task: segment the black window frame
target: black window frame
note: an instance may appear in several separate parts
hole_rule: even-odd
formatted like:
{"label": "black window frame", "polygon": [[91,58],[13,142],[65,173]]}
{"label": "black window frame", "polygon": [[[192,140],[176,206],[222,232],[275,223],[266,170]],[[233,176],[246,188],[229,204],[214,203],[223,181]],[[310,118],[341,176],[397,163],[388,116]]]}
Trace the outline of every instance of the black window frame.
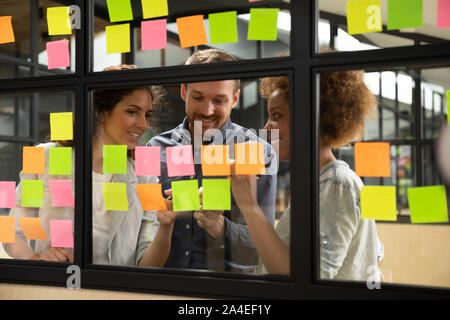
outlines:
{"label": "black window frame", "polygon": [[[318,181],[318,119],[318,77],[321,71],[352,69],[393,68],[403,65],[436,65],[450,62],[450,41],[432,45],[394,48],[366,51],[317,54],[317,44],[318,0],[291,0],[291,55],[287,57],[272,58],[206,65],[175,66],[124,71],[111,74],[91,71],[92,53],[93,3],[89,0],[74,0],[71,4],[79,5],[82,14],[80,30],[76,30],[76,69],[74,74],[15,79],[0,80],[0,94],[28,93],[52,90],[73,90],[75,94],[75,142],[77,147],[75,176],[76,182],[74,264],[81,268],[81,287],[88,289],[101,289],[202,297],[225,298],[321,299],[400,299],[449,298],[449,288],[423,287],[383,283],[382,290],[368,290],[366,283],[319,280],[316,272],[319,268],[318,238],[319,233],[318,206],[319,202]],[[90,89],[97,87],[131,86],[142,84],[163,84],[231,78],[250,78],[276,75],[289,74],[292,87],[291,94],[291,136],[296,138],[291,139],[291,205],[292,209],[291,226],[291,276],[253,276],[238,274],[188,270],[136,268],[90,265],[91,206],[92,188],[91,182],[92,108],[90,101]],[[58,286],[66,287],[68,264],[0,259],[0,282]]]}

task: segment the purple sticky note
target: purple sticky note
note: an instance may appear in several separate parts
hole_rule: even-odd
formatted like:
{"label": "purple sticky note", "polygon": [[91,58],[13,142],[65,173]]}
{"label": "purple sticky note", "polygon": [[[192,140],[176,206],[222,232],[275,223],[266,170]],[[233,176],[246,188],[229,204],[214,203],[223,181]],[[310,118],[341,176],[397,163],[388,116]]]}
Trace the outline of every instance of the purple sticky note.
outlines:
{"label": "purple sticky note", "polygon": [[15,191],[16,183],[13,181],[1,181],[0,184],[0,208],[15,208],[16,206],[16,200]]}
{"label": "purple sticky note", "polygon": [[73,229],[73,220],[50,220],[51,247],[70,248],[74,248]]}
{"label": "purple sticky note", "polygon": [[72,190],[72,180],[50,180],[49,184],[51,196],[52,206],[55,207],[74,207],[74,198]]}
{"label": "purple sticky note", "polygon": [[135,171],[136,175],[141,176],[161,176],[160,152],[161,148],[158,146],[136,146],[135,149]]}
{"label": "purple sticky note", "polygon": [[166,159],[168,174],[169,177],[195,175],[194,165],[193,158],[192,145],[187,145],[183,146],[166,147]]}
{"label": "purple sticky note", "polygon": [[160,19],[158,20],[142,21],[141,28],[142,50],[146,50],[165,49],[167,46],[167,29],[166,27],[167,23],[167,19]]}
{"label": "purple sticky note", "polygon": [[437,17],[437,28],[449,28],[450,26],[450,0],[439,0],[437,10],[438,10]]}
{"label": "purple sticky note", "polygon": [[48,69],[52,69],[66,67],[70,67],[69,40],[60,40],[58,41],[47,42],[46,44],[48,59]]}

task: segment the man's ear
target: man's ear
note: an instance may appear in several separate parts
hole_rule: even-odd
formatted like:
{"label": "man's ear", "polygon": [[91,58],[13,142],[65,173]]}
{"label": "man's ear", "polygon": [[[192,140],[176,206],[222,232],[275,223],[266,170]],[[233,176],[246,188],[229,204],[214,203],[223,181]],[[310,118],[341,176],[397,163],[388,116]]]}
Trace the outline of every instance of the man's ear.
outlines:
{"label": "man's ear", "polygon": [[186,101],[186,89],[184,84],[181,84],[180,93],[180,95],[183,101]]}
{"label": "man's ear", "polygon": [[240,94],[240,89],[238,89],[235,93],[233,99],[233,103],[232,108],[234,109],[237,104],[239,100]]}

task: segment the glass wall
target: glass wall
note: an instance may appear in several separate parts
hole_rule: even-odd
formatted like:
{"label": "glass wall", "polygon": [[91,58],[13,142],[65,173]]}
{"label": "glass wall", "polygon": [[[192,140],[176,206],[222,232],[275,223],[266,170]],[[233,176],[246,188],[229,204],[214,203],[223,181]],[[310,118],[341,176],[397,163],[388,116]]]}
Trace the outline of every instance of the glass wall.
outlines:
{"label": "glass wall", "polygon": [[[94,0],[94,36],[93,71],[101,71],[106,67],[124,64],[134,64],[140,68],[144,68],[182,65],[190,55],[198,49],[215,48],[227,51],[240,60],[273,57],[282,52],[289,54],[291,22],[290,9],[290,1],[270,0],[255,2],[230,1],[226,2],[208,0],[200,3],[189,1],[176,0],[168,1],[168,7],[157,13],[147,14],[140,1],[132,2],[128,17],[116,18],[109,12],[106,0]],[[249,27],[252,9],[262,9],[273,10],[268,15],[262,16],[260,22],[270,27],[262,33],[263,37],[253,37],[260,39],[268,36],[270,40],[254,40],[249,32]],[[130,28],[125,33],[125,38],[119,38],[115,40],[107,35],[109,31],[114,36],[114,27],[122,27]],[[183,29],[183,18],[199,16],[198,21],[189,29]],[[179,41],[193,35],[198,36],[186,44]],[[114,43],[120,44],[116,51],[112,47]],[[155,25],[160,24],[159,30]]]}
{"label": "glass wall", "polygon": [[3,120],[1,126],[3,130],[0,146],[1,162],[0,178],[1,192],[1,215],[2,223],[0,259],[15,259],[36,260],[67,263],[73,262],[74,239],[73,234],[74,204],[74,176],[75,152],[73,140],[73,127],[74,93],[70,91],[54,91],[12,95],[0,95],[0,102]]}
{"label": "glass wall", "polygon": [[[449,271],[443,266],[448,264],[450,257],[446,249],[435,244],[449,240],[448,190],[442,178],[437,159],[436,141],[445,126],[447,111],[443,103],[449,83],[442,75],[448,73],[449,68],[425,68],[418,67],[375,71],[351,71],[321,72],[320,112],[322,145],[319,150],[320,172],[320,271],[319,278],[324,279],[362,281],[373,285],[378,282],[444,287],[450,286]],[[364,131],[359,141],[357,134],[360,129]],[[336,115],[331,126],[330,118]]]}

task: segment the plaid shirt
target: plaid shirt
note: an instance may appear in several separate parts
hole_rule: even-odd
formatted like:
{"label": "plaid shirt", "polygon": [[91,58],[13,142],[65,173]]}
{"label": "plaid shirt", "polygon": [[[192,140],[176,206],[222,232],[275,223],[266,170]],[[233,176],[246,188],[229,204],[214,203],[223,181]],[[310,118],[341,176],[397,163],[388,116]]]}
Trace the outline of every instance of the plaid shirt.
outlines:
{"label": "plaid shirt", "polygon": [[[225,233],[222,239],[212,239],[205,230],[199,226],[193,216],[193,212],[183,212],[178,215],[173,229],[170,253],[165,267],[180,268],[211,269],[222,271],[232,271],[241,272],[252,271],[258,262],[258,254],[252,241],[244,219],[231,194],[232,203],[231,210],[224,212],[225,224]],[[201,146],[191,142],[187,117],[182,124],[171,130],[160,134],[149,141],[146,146],[161,146],[161,175],[160,180],[163,190],[171,189],[171,181],[198,179],[200,187],[202,183],[201,152]],[[234,149],[233,144],[237,142],[242,143],[241,138],[237,139],[236,133],[241,131],[245,136],[245,142],[259,142],[264,144],[264,150],[266,165],[266,174],[259,176],[257,183],[257,196],[259,204],[269,222],[273,225],[275,214],[276,182],[276,170],[273,170],[274,165],[278,166],[277,157],[271,145],[258,137],[252,131],[229,121],[219,130],[222,136],[213,136],[209,142],[202,141],[203,144],[230,145],[230,157],[234,159]],[[165,147],[192,145],[195,162],[195,175],[178,177],[168,177]],[[206,177],[209,179],[222,177]],[[217,140],[221,137],[223,141]]]}

